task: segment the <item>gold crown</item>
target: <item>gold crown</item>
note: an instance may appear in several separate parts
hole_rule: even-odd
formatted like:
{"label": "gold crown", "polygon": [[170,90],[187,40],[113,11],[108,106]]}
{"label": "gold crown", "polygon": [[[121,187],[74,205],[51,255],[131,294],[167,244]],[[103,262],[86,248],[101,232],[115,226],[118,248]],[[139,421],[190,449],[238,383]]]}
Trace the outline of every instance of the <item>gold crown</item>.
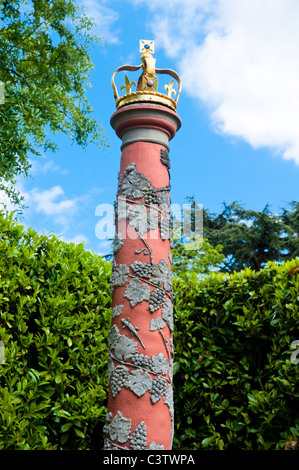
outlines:
{"label": "gold crown", "polygon": [[[138,102],[153,102],[165,105],[176,111],[176,109],[181,90],[181,80],[178,74],[172,70],[168,69],[159,69],[155,68],[156,59],[153,57],[154,49],[154,41],[150,40],[140,40],[140,53],[142,53],[141,59],[142,63],[138,66],[124,65],[117,68],[112,76],[112,87],[117,109],[125,105]],[[143,69],[142,75],[138,79],[137,86],[135,81],[130,81],[129,77],[125,74],[125,84],[121,86],[120,91],[126,90],[124,96],[119,96],[117,88],[115,84],[115,76],[118,72],[125,71],[135,72],[141,68]],[[166,74],[172,77],[171,81],[165,85],[166,94],[158,92],[158,79],[156,74]],[[173,87],[174,78],[177,83],[177,92]],[[132,91],[132,86],[136,86],[136,91]]]}

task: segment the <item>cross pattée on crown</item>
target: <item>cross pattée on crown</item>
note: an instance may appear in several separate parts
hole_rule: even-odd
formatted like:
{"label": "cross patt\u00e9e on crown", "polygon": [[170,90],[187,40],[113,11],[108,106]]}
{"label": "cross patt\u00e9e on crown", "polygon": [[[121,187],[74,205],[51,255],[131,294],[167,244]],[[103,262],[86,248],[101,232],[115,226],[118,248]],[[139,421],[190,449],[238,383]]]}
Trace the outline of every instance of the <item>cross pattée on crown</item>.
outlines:
{"label": "cross patt\u00e9e on crown", "polygon": [[140,53],[147,53],[145,52],[152,54],[154,53],[154,41],[152,40],[140,40]]}

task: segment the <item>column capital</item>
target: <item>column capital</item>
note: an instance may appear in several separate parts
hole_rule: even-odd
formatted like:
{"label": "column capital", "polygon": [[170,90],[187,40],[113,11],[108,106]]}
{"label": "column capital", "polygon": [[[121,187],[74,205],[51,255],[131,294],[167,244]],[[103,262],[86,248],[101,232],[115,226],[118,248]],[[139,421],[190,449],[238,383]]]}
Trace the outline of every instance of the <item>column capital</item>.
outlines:
{"label": "column capital", "polygon": [[181,126],[181,120],[177,113],[166,106],[146,103],[140,103],[125,106],[117,110],[111,117],[110,123],[117,135],[122,141],[122,148],[132,143],[139,142],[147,142],[156,143],[162,145],[168,149],[168,143],[175,135]]}

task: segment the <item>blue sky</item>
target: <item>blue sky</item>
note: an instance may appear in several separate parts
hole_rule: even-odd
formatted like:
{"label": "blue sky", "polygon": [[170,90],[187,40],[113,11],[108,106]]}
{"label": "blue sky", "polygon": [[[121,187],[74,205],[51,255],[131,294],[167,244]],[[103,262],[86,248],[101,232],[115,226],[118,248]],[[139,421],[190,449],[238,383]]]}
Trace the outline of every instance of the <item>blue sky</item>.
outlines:
{"label": "blue sky", "polygon": [[110,78],[118,66],[126,64],[140,65],[139,39],[154,39],[157,68],[170,68],[178,72],[182,78],[182,91],[178,105],[178,112],[183,125],[170,145],[172,202],[181,205],[186,202],[186,196],[194,196],[197,203],[212,212],[221,212],[223,203],[237,201],[251,209],[262,210],[268,202],[276,212],[289,201],[298,200],[299,178],[299,5],[298,0],[186,0],[150,0],[84,0],[86,12],[95,19],[97,33],[104,37],[105,46],[90,50],[95,69],[90,78],[92,87],[86,91],[96,118],[100,120],[111,147],[102,151],[91,145],[85,151],[71,144],[62,136],[54,137],[61,149],[33,161],[31,178],[19,180],[18,187],[25,196],[28,207],[24,212],[21,224],[30,226],[40,233],[52,232],[66,241],[85,242],[85,247],[103,255],[110,251],[110,241],[96,237],[96,227],[101,218],[95,211],[104,203],[112,206],[115,198],[120,160],[120,142],[110,125],[110,118],[115,110]]}

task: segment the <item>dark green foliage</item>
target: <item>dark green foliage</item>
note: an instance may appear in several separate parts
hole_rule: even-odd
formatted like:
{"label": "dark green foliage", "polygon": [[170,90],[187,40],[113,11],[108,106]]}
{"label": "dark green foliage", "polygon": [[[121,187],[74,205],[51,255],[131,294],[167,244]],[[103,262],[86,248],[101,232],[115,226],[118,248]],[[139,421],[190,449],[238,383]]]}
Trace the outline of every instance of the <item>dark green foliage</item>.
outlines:
{"label": "dark green foliage", "polygon": [[185,278],[174,278],[174,285],[176,294],[174,343],[175,347],[174,383],[175,409],[175,447],[182,449],[226,449],[253,450],[282,449],[290,441],[299,441],[299,366],[291,361],[291,343],[299,338],[299,270],[293,268],[299,264],[298,259],[279,266],[271,262],[257,273],[248,269],[233,275],[215,274],[199,281],[195,274]]}
{"label": "dark green foliage", "polygon": [[299,202],[294,201],[289,204],[289,209],[284,208],[282,214],[282,219],[283,223],[287,226],[287,235],[284,240],[284,247],[287,252],[287,259],[296,258],[294,257],[299,257]]}
{"label": "dark green foliage", "polygon": [[54,237],[40,236],[30,229],[26,231],[12,220],[1,217],[0,258],[0,340],[5,344],[5,363],[0,365],[0,449],[10,450],[25,449],[89,449],[101,445],[101,434],[100,427],[106,412],[108,344],[107,339],[110,322],[110,299],[109,282],[111,267],[97,255],[85,251],[82,245],[67,244]]}
{"label": "dark green foliage", "polygon": [[[257,271],[267,264],[268,261],[280,261],[292,259],[296,256],[288,247],[290,240],[286,235],[290,228],[285,222],[279,214],[273,213],[268,205],[261,212],[252,210],[248,210],[235,202],[229,205],[224,204],[224,209],[221,214],[211,217],[206,211],[204,223],[207,237],[212,245],[219,244],[223,245],[223,254],[227,257],[222,271],[232,272],[237,271],[249,266]],[[293,234],[289,233],[293,240]],[[299,208],[298,204],[297,212]]]}
{"label": "dark green foliage", "polygon": [[[208,272],[211,267],[219,269],[223,272],[231,273],[250,267],[257,271],[261,269],[270,261],[281,262],[294,259],[299,256],[299,202],[293,201],[278,212],[273,211],[268,204],[262,211],[249,210],[235,202],[228,204],[224,203],[224,210],[218,214],[212,214],[207,209],[203,209],[203,234],[204,244],[202,250],[203,254],[199,257],[199,252],[184,250],[184,243],[189,240],[174,239],[174,267],[179,271],[187,269],[199,272]],[[190,214],[191,228],[194,223],[194,212],[195,202],[193,197],[186,198],[192,209]]]}

